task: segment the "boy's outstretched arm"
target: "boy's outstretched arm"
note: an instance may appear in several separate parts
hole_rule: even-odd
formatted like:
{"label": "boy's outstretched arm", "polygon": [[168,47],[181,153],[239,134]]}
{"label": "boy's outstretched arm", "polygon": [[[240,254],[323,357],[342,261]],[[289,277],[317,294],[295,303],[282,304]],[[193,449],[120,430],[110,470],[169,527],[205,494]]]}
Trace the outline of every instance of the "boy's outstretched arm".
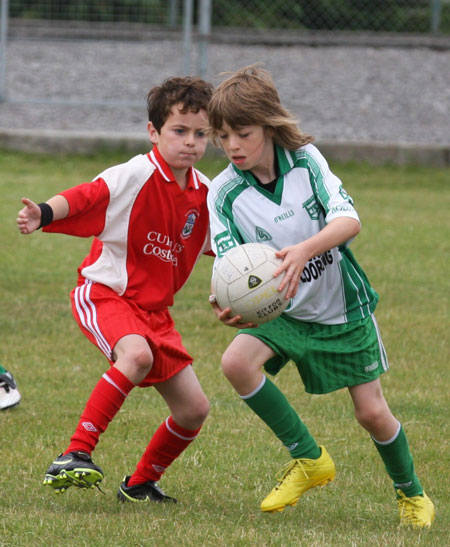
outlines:
{"label": "boy's outstretched arm", "polygon": [[[38,204],[27,198],[22,198],[21,202],[26,206],[19,211],[16,221],[19,231],[23,234],[30,234],[42,226],[42,205],[45,209],[45,204]],[[50,207],[50,211],[47,207],[47,215],[50,214],[51,218],[50,222],[54,220],[59,220],[67,217],[69,212],[69,205],[67,199],[61,195],[57,195],[47,200],[46,204]]]}

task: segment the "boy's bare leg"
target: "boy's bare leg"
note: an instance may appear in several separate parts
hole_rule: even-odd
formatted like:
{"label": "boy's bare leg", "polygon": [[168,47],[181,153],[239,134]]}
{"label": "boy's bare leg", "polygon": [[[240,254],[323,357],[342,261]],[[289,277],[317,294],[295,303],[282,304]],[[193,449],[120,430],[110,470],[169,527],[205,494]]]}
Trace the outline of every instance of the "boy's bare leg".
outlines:
{"label": "boy's bare leg", "polygon": [[196,438],[209,411],[209,403],[191,366],[187,366],[171,378],[154,386],[165,400],[171,412],[170,416],[161,424],[152,437],[132,476],[125,477],[119,488],[118,497],[121,501],[142,502],[153,501],[157,502],[168,501],[177,501],[164,493],[156,482],[171,464],[189,445]]}

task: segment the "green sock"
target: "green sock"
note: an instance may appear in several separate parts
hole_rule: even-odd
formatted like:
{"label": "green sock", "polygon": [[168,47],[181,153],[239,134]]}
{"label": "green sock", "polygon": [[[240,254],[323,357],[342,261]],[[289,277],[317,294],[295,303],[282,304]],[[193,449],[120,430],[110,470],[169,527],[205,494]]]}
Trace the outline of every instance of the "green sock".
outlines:
{"label": "green sock", "polygon": [[0,374],[3,374],[7,372],[7,371],[1,364],[0,366]]}
{"label": "green sock", "polygon": [[266,376],[263,381],[253,392],[246,396],[240,396],[244,401],[272,430],[281,442],[286,446],[290,453],[292,458],[303,458],[316,459],[320,457],[321,451],[308,429],[282,393]]}
{"label": "green sock", "polygon": [[410,451],[406,435],[400,423],[397,435],[391,440],[382,443],[377,441],[372,437],[372,439],[385,465],[386,470],[390,477],[393,481],[395,490],[400,489],[408,497],[423,495],[423,489],[414,469],[413,459]]}

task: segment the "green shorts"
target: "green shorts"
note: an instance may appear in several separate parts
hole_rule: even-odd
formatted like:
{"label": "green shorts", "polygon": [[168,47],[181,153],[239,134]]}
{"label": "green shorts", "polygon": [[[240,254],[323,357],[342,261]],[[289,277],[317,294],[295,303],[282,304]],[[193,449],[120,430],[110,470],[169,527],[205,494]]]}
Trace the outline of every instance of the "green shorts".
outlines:
{"label": "green shorts", "polygon": [[306,392],[314,394],[323,394],[340,389],[373,381],[389,368],[386,355],[374,315],[349,323],[333,325],[303,322],[283,314],[276,319],[252,329],[243,329],[238,332],[257,337],[272,349],[277,354],[264,364],[265,371],[275,376],[289,360],[294,361],[304,384]]}

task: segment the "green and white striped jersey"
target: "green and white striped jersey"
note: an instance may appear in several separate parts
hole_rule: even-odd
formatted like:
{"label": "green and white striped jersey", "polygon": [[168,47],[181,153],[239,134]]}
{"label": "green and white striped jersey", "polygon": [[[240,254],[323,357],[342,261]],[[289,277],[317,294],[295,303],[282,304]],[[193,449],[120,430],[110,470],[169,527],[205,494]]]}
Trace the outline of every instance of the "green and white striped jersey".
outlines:
{"label": "green and white striped jersey", "polygon": [[[212,181],[208,197],[208,206],[210,215],[212,247],[217,257],[221,257],[231,248],[237,245],[250,242],[261,242],[278,249],[296,244],[314,235],[333,219],[339,217],[350,217],[359,220],[351,199],[345,191],[339,178],[331,172],[325,159],[314,145],[309,144],[294,151],[275,146],[279,170],[279,177],[273,194],[261,187],[249,171],[241,171],[231,164]],[[348,247],[348,243],[311,259],[306,265],[302,274],[298,292],[284,313],[297,320],[326,324],[342,324],[369,316],[376,307],[378,296]]]}

